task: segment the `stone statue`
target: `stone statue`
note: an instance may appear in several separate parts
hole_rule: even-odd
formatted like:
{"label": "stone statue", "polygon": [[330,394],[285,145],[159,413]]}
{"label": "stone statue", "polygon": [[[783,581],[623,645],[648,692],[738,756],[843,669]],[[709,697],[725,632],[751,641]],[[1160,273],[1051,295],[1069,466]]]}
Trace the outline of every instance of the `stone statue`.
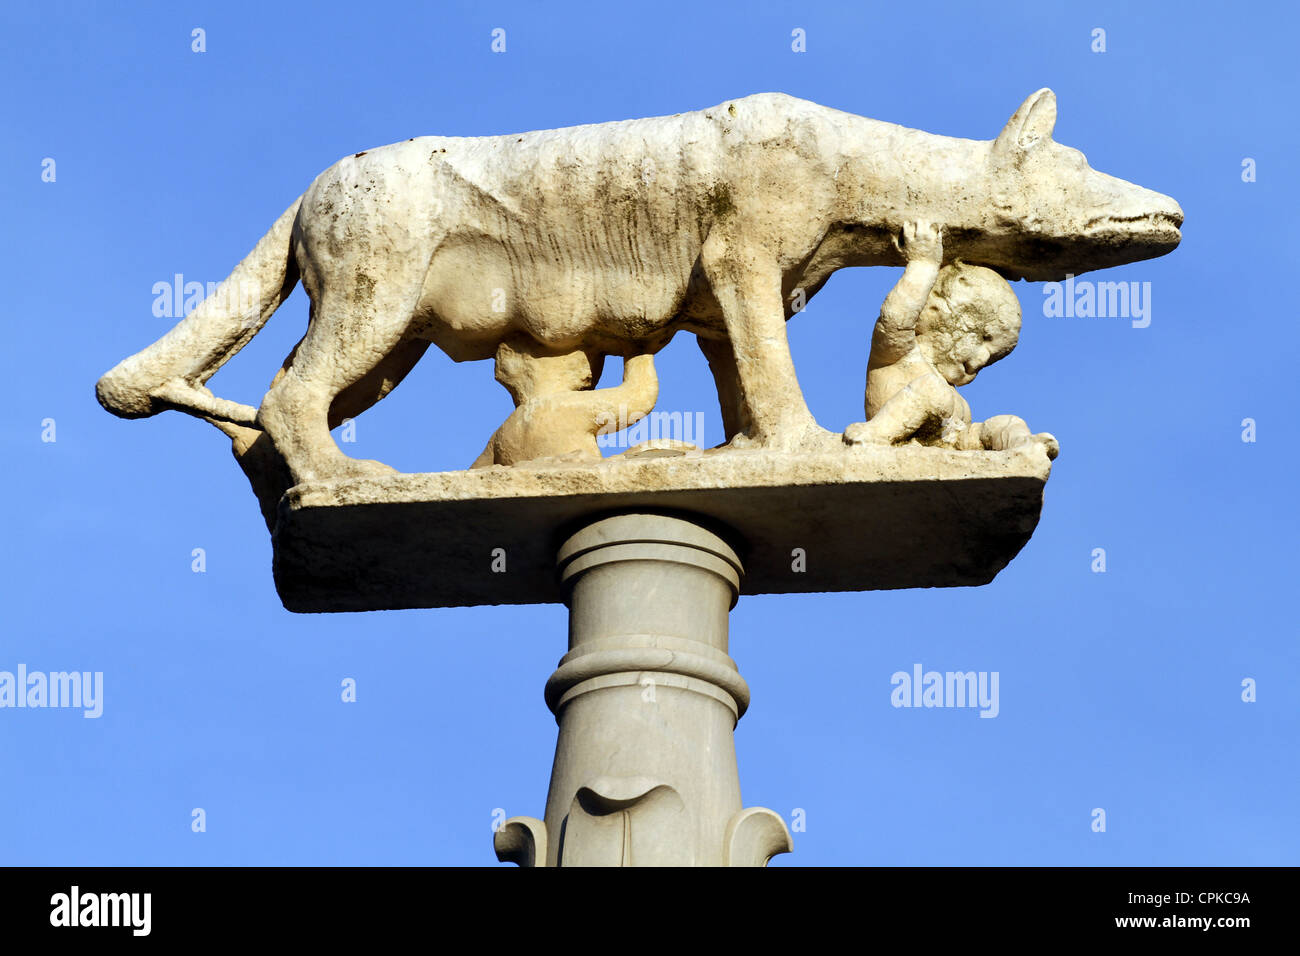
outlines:
{"label": "stone statue", "polygon": [[595,436],[620,415],[626,424],[634,424],[653,409],[659,391],[653,356],[646,354],[629,357],[625,363],[624,380],[621,386],[592,390],[600,373],[604,356],[578,350],[557,355],[542,355],[530,339],[503,342],[496,354],[496,377],[510,393],[517,408],[494,434],[473,466],[510,465],[539,460],[599,461],[602,456]]}
{"label": "stone statue", "polygon": [[[1016,346],[1021,312],[1007,279],[1049,280],[1164,254],[1178,245],[1183,212],[1171,198],[1091,170],[1081,152],[1054,143],[1055,95],[1038,90],[989,142],[948,138],[851,115],[779,94],[761,94],[674,116],[484,138],[425,137],[348,156],[318,176],[215,292],[161,339],[102,376],[96,394],[107,410],[132,419],[172,408],[206,419],[227,434],[271,530],[275,586],[288,611],[313,612],[564,602],[570,609],[567,650],[545,688],[559,731],[544,817],[504,817],[493,836],[497,857],[524,865],[761,865],[793,845],[782,815],[743,803],[732,736],[751,694],[729,652],[729,611],[743,595],[986,585],[1021,549],[1037,525],[1057,443],[1010,414],[975,423],[957,388]],[[470,469],[410,475],[342,454],[329,432],[394,389],[432,343],[456,361],[491,360],[516,406]],[[879,313],[867,373],[864,421],[836,434],[814,422],[797,382],[784,325],[841,267],[905,266]],[[604,459],[597,438],[649,415],[659,395],[654,356],[680,331],[694,333],[715,377],[726,442],[715,450],[660,439]],[[257,333],[300,280],[312,302],[310,323],[256,407],[214,396],[205,383]],[[606,356],[624,359],[623,383],[597,389]]]}
{"label": "stone statue", "polygon": [[[821,453],[844,443],[813,420],[798,385],[783,323],[841,267],[904,264],[896,238],[904,223],[924,220],[944,227],[941,262],[980,265],[1004,277],[1046,280],[1164,254],[1179,243],[1182,211],[1169,197],[1091,170],[1079,151],[1052,142],[1057,100],[1049,89],[1027,98],[994,141],[974,141],[938,136],[830,109],[781,94],[758,94],[692,113],[514,135],[473,138],[423,137],[346,157],[315,179],[212,296],[158,341],[101,377],[96,394],[105,408],[123,417],[147,417],[170,407],[207,419],[233,436],[236,454],[263,499],[303,481],[392,473],[381,463],[348,458],[328,431],[387,395],[432,343],[457,361],[494,358],[504,346],[550,369],[556,356],[653,356],[679,331],[695,332],[715,377],[729,447]],[[299,280],[313,302],[309,327],[257,408],[216,397],[205,382],[257,333]],[[518,454],[591,455],[586,426],[540,436],[573,411],[551,390],[544,409],[525,401],[493,440],[493,461],[518,460]],[[874,440],[911,414],[894,407],[876,427],[855,429],[849,440]],[[986,423],[961,446],[998,447],[997,426]],[[570,384],[589,387],[579,359]]]}
{"label": "stone statue", "polygon": [[972,423],[970,407],[955,388],[973,381],[979,370],[1009,354],[1017,343],[1022,319],[1018,299],[1004,280],[991,270],[958,262],[944,267],[940,229],[933,223],[922,221],[905,225],[898,248],[908,263],[902,278],[886,298],[873,334],[865,398],[866,422],[848,426],[844,434],[846,442],[894,445],[909,441],[961,449],[1008,450],[1033,439],[1041,442],[1053,460],[1060,448],[1051,434],[1032,435],[1024,421],[1013,415],[998,416],[982,423]]}

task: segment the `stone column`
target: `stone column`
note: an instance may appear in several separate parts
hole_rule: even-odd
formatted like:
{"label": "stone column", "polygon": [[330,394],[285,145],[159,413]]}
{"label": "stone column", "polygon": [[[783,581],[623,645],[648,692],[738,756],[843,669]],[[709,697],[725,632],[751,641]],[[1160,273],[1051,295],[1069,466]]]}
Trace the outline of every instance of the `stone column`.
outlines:
{"label": "stone column", "polygon": [[510,818],[494,837],[498,858],[525,865],[604,866],[765,865],[772,855],[792,849],[783,820],[769,809],[742,808],[733,737],[735,724],[748,705],[749,690],[728,653],[728,613],[737,600],[743,567],[734,550],[716,533],[689,519],[660,514],[624,513],[595,520],[571,536],[560,548],[557,564],[570,610],[569,650],[546,685],[546,699],[560,727],[544,822],[530,817]]}

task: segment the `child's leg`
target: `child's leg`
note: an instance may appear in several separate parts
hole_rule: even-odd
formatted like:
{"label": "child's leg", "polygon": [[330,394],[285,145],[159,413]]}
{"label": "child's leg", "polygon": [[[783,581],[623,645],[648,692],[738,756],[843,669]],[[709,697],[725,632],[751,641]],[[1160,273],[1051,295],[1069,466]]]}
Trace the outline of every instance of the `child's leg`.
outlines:
{"label": "child's leg", "polygon": [[985,450],[1004,450],[1013,448],[1031,439],[1031,433],[1023,420],[1013,415],[999,415],[989,419],[979,425],[980,443]]}
{"label": "child's leg", "polygon": [[1010,450],[1032,441],[1037,441],[1043,445],[1050,459],[1055,459],[1059,452],[1059,443],[1050,433],[1033,434],[1023,419],[1013,415],[999,415],[972,426],[972,431],[977,430],[981,447],[987,450]]}
{"label": "child's leg", "polygon": [[931,372],[915,379],[883,404],[880,409],[869,421],[850,425],[844,432],[845,441],[851,444],[901,444],[915,437],[924,444],[938,444],[947,421],[954,415],[956,391],[937,372]]}

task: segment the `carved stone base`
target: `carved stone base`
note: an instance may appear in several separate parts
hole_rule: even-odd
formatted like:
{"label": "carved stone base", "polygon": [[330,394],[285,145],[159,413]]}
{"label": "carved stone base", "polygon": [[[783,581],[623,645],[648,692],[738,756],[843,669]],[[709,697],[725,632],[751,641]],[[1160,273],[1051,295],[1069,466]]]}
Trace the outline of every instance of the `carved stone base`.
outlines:
{"label": "carved stone base", "polygon": [[530,817],[511,817],[495,835],[497,858],[527,866],[763,866],[775,854],[791,850],[791,841],[782,819],[768,809],[742,807],[733,739],[734,726],[749,703],[749,690],[728,653],[728,614],[739,593],[743,569],[735,550],[719,535],[691,521],[663,515],[630,513],[597,520],[570,537],[559,550],[559,577],[570,608],[569,650],[546,685],[546,701],[558,718],[559,734],[544,822]]}
{"label": "carved stone base", "polygon": [[275,583],[286,609],[301,612],[347,611],[496,604],[554,603],[565,599],[553,568],[556,548],[595,514],[641,509],[708,517],[735,531],[747,572],[740,586],[742,594],[815,592],[982,585],[990,581],[1019,552],[1037,524],[1051,465],[1042,447],[1036,444],[1005,452],[957,451],[926,447],[848,447],[829,453],[794,455],[761,451],[718,450],[690,456],[613,458],[590,464],[482,469],[305,483],[292,488],[281,500],[273,535]]}

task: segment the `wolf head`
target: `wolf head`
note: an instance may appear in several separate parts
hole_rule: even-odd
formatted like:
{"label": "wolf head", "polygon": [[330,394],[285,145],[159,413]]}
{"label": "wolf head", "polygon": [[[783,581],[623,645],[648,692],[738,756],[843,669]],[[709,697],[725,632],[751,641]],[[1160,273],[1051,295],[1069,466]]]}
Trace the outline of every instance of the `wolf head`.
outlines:
{"label": "wolf head", "polygon": [[970,261],[992,267],[1008,278],[1059,282],[1064,276],[1160,256],[1173,250],[1180,243],[1183,212],[1173,198],[1091,169],[1082,152],[1055,142],[1052,138],[1057,112],[1056,97],[1049,88],[1032,94],[1016,111],[998,137],[986,145],[985,168],[978,174],[983,188],[974,190],[964,211],[947,229],[954,250]]}

